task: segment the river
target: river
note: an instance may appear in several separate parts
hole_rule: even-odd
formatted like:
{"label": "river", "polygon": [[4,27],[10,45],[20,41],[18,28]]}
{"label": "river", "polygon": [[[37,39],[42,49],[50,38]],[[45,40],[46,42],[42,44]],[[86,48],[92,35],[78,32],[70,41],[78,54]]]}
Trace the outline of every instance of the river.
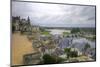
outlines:
{"label": "river", "polygon": [[66,32],[70,33],[71,31],[71,30],[59,29],[47,29],[45,30],[50,31],[50,34],[54,35],[56,34],[60,35],[64,33],[62,32]]}

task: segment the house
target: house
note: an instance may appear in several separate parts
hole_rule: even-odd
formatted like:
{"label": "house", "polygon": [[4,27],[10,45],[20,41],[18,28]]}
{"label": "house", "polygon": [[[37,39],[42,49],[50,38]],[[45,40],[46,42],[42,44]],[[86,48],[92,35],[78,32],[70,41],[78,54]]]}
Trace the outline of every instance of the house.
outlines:
{"label": "house", "polygon": [[63,49],[64,48],[65,48],[69,47],[72,43],[73,39],[72,41],[72,38],[68,38],[66,37],[61,39],[60,40],[58,46],[59,47]]}
{"label": "house", "polygon": [[52,55],[59,56],[63,55],[64,53],[64,51],[58,47],[56,47],[53,53],[52,54]]}

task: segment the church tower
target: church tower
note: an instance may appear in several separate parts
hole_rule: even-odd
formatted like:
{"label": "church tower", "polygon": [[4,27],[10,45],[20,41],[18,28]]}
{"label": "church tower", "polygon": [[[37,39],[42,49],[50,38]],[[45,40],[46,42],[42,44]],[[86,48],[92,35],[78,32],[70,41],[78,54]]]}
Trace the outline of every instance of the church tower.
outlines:
{"label": "church tower", "polygon": [[30,24],[30,20],[29,15],[27,19],[28,24]]}

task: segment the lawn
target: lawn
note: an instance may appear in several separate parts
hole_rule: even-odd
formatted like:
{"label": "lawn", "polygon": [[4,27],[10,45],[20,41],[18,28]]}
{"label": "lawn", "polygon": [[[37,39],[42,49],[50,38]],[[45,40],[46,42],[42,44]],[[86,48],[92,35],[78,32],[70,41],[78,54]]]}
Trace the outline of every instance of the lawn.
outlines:
{"label": "lawn", "polygon": [[44,31],[40,33],[43,35],[50,35],[49,31]]}
{"label": "lawn", "polygon": [[65,36],[67,36],[71,33],[67,32],[63,32],[64,37]]}

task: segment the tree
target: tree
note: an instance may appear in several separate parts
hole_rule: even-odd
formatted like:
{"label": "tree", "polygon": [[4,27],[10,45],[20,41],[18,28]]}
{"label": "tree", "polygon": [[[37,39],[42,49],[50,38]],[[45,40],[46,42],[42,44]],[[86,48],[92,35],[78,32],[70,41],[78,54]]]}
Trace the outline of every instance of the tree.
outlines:
{"label": "tree", "polygon": [[91,46],[87,43],[86,43],[83,49],[84,53],[85,55],[85,53]]}
{"label": "tree", "polygon": [[41,27],[40,26],[40,31],[43,32],[45,31],[45,29]]}
{"label": "tree", "polygon": [[68,59],[70,56],[71,48],[65,48],[64,51],[66,54]]}
{"label": "tree", "polygon": [[84,51],[87,51],[88,48],[90,48],[90,46],[87,42],[84,47]]}
{"label": "tree", "polygon": [[12,25],[12,32],[13,34],[15,30],[15,26],[13,25]]}
{"label": "tree", "polygon": [[49,64],[56,63],[56,59],[48,54],[45,54],[43,57],[44,64]]}
{"label": "tree", "polygon": [[71,51],[70,53],[70,57],[77,57],[78,56],[78,52],[76,51]]}
{"label": "tree", "polygon": [[71,51],[71,48],[65,48],[64,50],[67,56],[67,58],[72,57],[77,57],[78,56],[78,52],[76,51]]}
{"label": "tree", "polygon": [[48,54],[44,54],[43,59],[44,64],[51,64],[56,63],[60,63],[64,61],[65,60],[57,56],[52,56]]}
{"label": "tree", "polygon": [[71,33],[76,33],[80,32],[80,29],[78,28],[73,28],[71,31]]}

